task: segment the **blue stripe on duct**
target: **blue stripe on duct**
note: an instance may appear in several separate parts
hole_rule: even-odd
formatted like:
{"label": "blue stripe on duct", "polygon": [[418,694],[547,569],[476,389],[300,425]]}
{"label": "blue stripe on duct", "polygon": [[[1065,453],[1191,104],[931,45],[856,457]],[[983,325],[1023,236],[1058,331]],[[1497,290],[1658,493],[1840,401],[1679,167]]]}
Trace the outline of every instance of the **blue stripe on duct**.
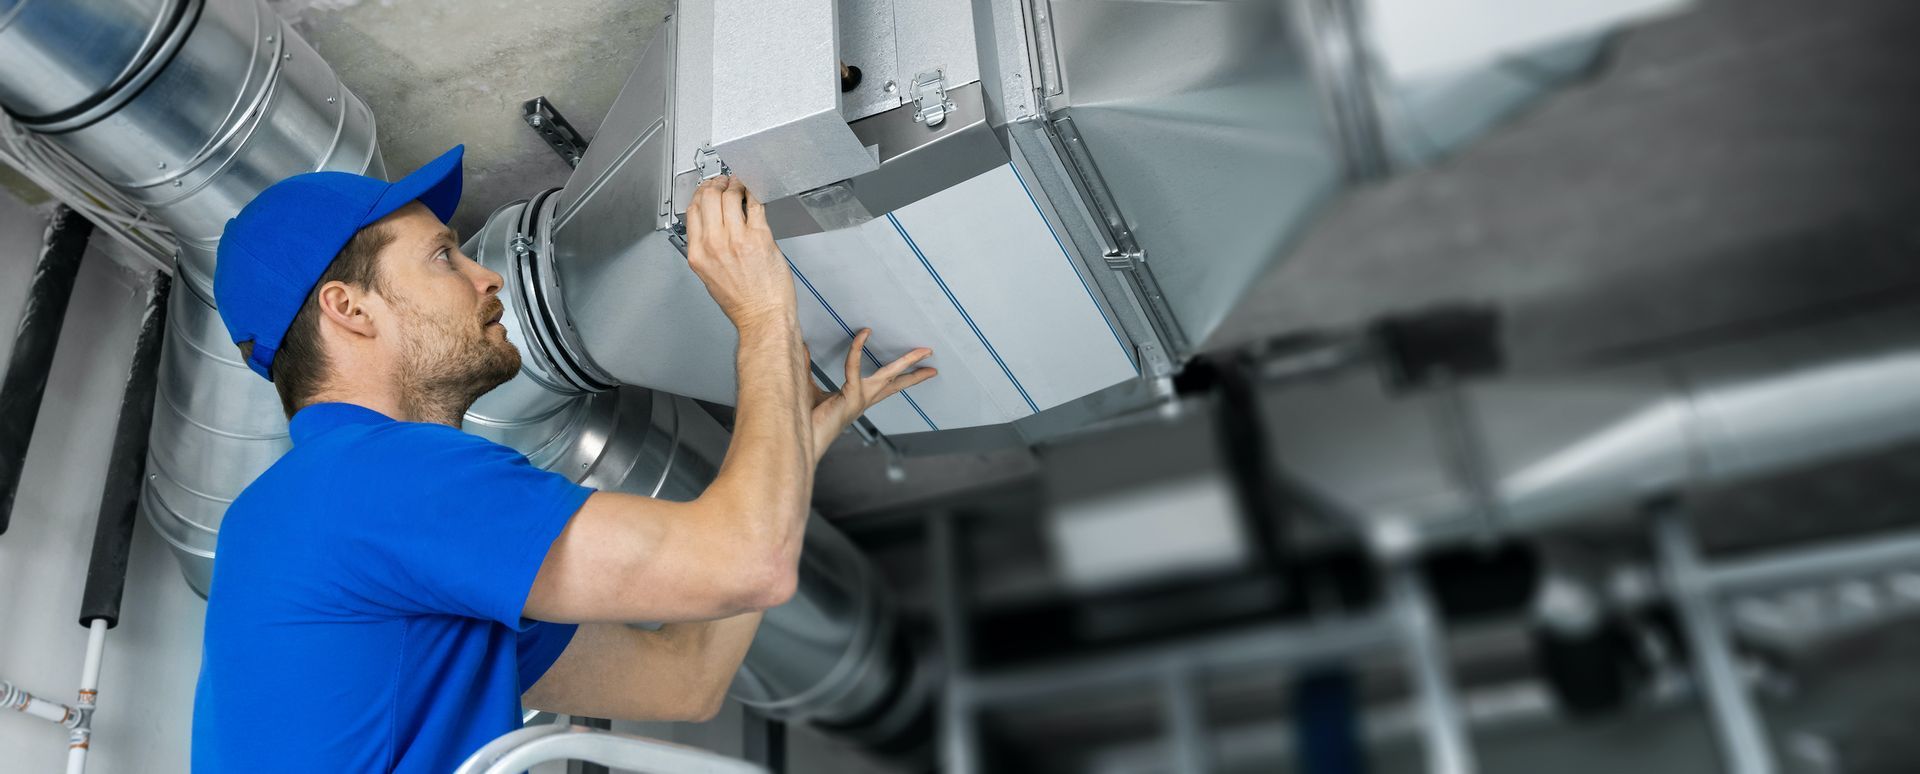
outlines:
{"label": "blue stripe on duct", "polygon": [[[825,299],[797,266],[789,259],[788,264],[795,275],[812,296],[831,317],[851,341],[855,335],[854,331]],[[908,390],[902,390],[899,394],[926,424],[930,430],[938,430],[938,427],[913,399]],[[871,363],[877,368],[883,365],[870,349],[863,347],[862,352]]]}
{"label": "blue stripe on duct", "polygon": [[932,277],[998,366],[1019,393],[1033,414],[1040,410],[1015,375],[948,286],[893,213],[888,213],[886,217],[918,259],[921,264]]}

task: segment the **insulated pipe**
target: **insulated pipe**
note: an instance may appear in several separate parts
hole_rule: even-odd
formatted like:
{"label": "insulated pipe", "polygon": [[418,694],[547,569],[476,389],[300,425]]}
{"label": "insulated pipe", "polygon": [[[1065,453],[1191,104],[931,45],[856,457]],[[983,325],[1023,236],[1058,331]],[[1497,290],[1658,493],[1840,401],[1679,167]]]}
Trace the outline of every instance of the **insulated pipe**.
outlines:
{"label": "insulated pipe", "polygon": [[170,279],[167,275],[155,273],[116,423],[117,427],[102,494],[101,503],[79,616],[80,625],[91,627],[100,622],[109,628],[117,625],[140,496],[155,399],[157,375]]}
{"label": "insulated pipe", "polygon": [[1447,417],[1433,395],[1389,395],[1375,375],[1359,371],[1291,385],[1270,393],[1267,402],[1270,436],[1292,479],[1353,515],[1413,524],[1425,540],[1444,542],[1472,537],[1480,521],[1478,491],[1490,493],[1506,527],[1523,533],[1591,517],[1631,516],[1639,503],[1658,495],[1720,487],[1822,462],[1920,441],[1920,306],[1884,310],[1642,362],[1589,371],[1524,376],[1456,385],[1458,397],[1473,408],[1462,436],[1481,450],[1489,482],[1466,482],[1445,458]]}
{"label": "insulated pipe", "polygon": [[50,371],[79,266],[93,229],[93,224],[62,205],[50,219],[4,378],[0,383],[0,533],[6,532]]}

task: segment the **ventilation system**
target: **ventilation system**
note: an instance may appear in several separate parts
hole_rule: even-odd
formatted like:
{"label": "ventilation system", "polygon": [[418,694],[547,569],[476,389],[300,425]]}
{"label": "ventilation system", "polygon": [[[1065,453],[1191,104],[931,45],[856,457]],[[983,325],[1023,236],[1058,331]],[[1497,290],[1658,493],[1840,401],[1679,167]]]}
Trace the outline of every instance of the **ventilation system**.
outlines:
{"label": "ventilation system", "polygon": [[[805,333],[823,380],[836,372],[857,327],[876,329],[867,357],[878,362],[925,344],[944,375],[875,407],[868,427],[907,451],[1037,441],[1164,398],[1170,378],[1318,206],[1344,185],[1439,155],[1581,69],[1596,53],[1595,37],[1575,37],[1513,55],[1530,65],[1525,79],[1490,64],[1433,74],[1376,73],[1353,4],[1331,0],[1183,3],[1095,0],[704,0],[681,3],[650,43],[568,183],[498,209],[466,251],[508,279],[508,333],[525,355],[523,373],[474,405],[466,426],[588,486],[675,499],[692,498],[713,478],[727,435],[693,400],[732,402],[734,333],[683,262],[681,214],[698,180],[731,171],[760,193],[798,281]],[[0,4],[0,102],[17,123],[68,152],[170,227],[179,243],[142,507],[198,592],[208,588],[222,515],[233,498],[289,446],[274,390],[244,367],[219,320],[210,285],[222,226],[261,189],[290,175],[322,169],[384,176],[372,112],[263,0],[17,0]],[[926,682],[867,560],[823,518],[812,520],[795,599],[767,614],[733,695],[778,717],[808,718],[877,745],[904,732],[927,705]],[[857,65],[863,77],[846,85],[841,64]]]}
{"label": "ventilation system", "polygon": [[[1438,156],[1587,65],[1599,49],[1591,34],[1525,53],[1529,78],[1489,64],[1392,81],[1373,76],[1348,3],[1202,3],[981,0],[970,4],[892,0],[714,0],[681,4],[649,44],[567,185],[495,214],[487,233],[512,245],[499,250],[540,382],[562,390],[592,391],[633,384],[720,403],[732,403],[734,331],[684,264],[681,214],[700,179],[735,173],[768,202],[768,218],[797,278],[803,327],[821,379],[830,381],[859,327],[874,328],[865,358],[876,364],[926,345],[943,376],[875,406],[866,419],[902,449],[951,449],[1040,440],[1160,401],[1173,374],[1315,210],[1344,184]],[[841,64],[859,68],[858,82],[843,81]]]}

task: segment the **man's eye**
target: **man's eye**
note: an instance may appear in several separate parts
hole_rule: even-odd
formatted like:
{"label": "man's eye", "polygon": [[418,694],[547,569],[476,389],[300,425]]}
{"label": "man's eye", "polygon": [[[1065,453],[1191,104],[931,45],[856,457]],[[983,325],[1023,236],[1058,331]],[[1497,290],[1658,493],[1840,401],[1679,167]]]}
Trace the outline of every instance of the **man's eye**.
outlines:
{"label": "man's eye", "polygon": [[438,261],[450,261],[450,251],[443,248],[435,254],[434,259]]}

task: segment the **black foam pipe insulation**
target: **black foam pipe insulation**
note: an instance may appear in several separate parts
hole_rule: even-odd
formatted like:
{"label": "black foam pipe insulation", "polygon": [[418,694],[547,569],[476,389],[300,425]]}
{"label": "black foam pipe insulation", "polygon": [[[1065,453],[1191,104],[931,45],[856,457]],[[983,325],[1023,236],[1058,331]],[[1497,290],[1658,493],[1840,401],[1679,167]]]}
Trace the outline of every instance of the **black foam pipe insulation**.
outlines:
{"label": "black foam pipe insulation", "polygon": [[73,290],[80,262],[94,228],[94,224],[62,205],[49,221],[4,377],[0,382],[0,535],[9,527],[13,506],[66,312]]}
{"label": "black foam pipe insulation", "polygon": [[112,451],[109,460],[79,617],[80,626],[87,627],[96,619],[105,619],[109,628],[117,625],[145,467],[165,325],[170,277],[156,272],[149,294],[119,411]]}

